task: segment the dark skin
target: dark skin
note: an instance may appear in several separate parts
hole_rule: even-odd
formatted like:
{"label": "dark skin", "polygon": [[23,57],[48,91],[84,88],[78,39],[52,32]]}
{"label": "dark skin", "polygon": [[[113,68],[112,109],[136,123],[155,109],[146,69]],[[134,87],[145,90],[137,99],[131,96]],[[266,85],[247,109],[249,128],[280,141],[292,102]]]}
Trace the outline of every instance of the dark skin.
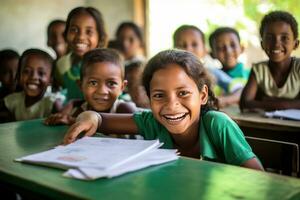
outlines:
{"label": "dark skin", "polygon": [[[299,45],[299,41],[294,35],[289,24],[281,21],[277,21],[270,24],[266,27],[264,33],[262,37],[262,47],[265,51],[269,58],[268,67],[270,71],[272,77],[277,87],[279,88],[283,87],[287,80],[289,76],[291,70],[292,64],[291,52],[296,49]],[[253,71],[252,70],[249,79],[242,93],[241,98],[240,106],[241,110],[249,109],[250,111],[254,111],[257,109],[271,110],[282,109],[300,109],[300,94],[298,94],[296,98],[292,99],[273,97],[268,96],[259,88]]]}

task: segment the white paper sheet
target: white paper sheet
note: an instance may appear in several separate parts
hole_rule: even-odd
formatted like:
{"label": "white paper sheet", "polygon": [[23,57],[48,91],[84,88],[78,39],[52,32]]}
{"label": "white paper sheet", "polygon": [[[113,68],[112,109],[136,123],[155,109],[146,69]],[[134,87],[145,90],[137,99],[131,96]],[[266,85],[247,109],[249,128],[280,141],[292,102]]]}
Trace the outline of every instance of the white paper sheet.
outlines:
{"label": "white paper sheet", "polygon": [[282,118],[294,120],[300,120],[300,109],[287,109],[285,110],[280,110],[269,112],[265,112],[265,114],[267,117],[271,117]]}
{"label": "white paper sheet", "polygon": [[80,179],[91,180],[103,177],[114,177],[129,172],[178,159],[176,150],[157,149],[162,145],[158,140],[135,140],[110,138],[88,137],[80,139],[73,143],[65,146],[59,146],[50,150],[16,159],[16,161],[27,162],[42,165],[61,168],[69,170],[63,175],[65,176]]}
{"label": "white paper sheet", "polygon": [[69,145],[65,146],[60,146],[54,149],[16,159],[18,161],[34,163],[38,163],[55,167],[65,168],[93,167],[103,169],[108,169],[116,167],[152,149],[157,148],[161,145],[158,140],[139,140],[121,139],[107,138],[85,137]]}
{"label": "white paper sheet", "polygon": [[64,176],[69,177],[80,179],[89,180],[91,180],[104,177],[112,178],[123,174],[141,169],[147,167],[164,163],[172,161],[178,159],[178,157],[176,153],[177,150],[162,149],[155,149],[143,154],[143,155],[132,160],[111,170],[103,170],[95,168],[89,168],[69,169],[65,174],[64,172]]}

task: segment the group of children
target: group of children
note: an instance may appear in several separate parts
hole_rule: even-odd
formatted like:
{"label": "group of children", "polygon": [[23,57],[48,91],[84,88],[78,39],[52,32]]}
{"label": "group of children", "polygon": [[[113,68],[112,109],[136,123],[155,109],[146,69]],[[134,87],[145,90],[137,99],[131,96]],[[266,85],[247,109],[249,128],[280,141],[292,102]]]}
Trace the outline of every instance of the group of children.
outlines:
{"label": "group of children", "polygon": [[[90,7],[77,7],[70,12],[65,23],[59,20],[51,23],[48,29],[48,45],[54,49],[58,59],[55,61],[44,51],[37,49],[26,50],[20,57],[15,51],[0,51],[0,79],[1,83],[0,120],[4,122],[11,120],[25,120],[46,117],[45,124],[49,125],[64,124],[71,125],[64,139],[65,144],[73,142],[82,131],[88,136],[93,135],[97,130],[105,134],[140,134],[146,139],[158,139],[164,143],[163,148],[177,148],[181,155],[262,170],[262,166],[246,141],[241,130],[228,116],[217,110],[221,107],[239,103],[241,110],[300,108],[300,60],[291,56],[292,51],[298,47],[298,26],[293,16],[284,11],[274,11],[265,16],[261,23],[260,32],[262,46],[270,60],[253,65],[251,72],[237,60],[243,50],[238,32],[234,29],[229,27],[218,28],[209,36],[210,54],[207,49],[203,32],[195,26],[185,25],[178,28],[173,35],[175,49],[163,51],[154,56],[144,67],[145,58],[143,54],[144,43],[141,31],[134,23],[128,22],[121,24],[117,30],[116,40],[108,42],[102,15],[97,9]],[[110,48],[105,48],[108,44]]]}

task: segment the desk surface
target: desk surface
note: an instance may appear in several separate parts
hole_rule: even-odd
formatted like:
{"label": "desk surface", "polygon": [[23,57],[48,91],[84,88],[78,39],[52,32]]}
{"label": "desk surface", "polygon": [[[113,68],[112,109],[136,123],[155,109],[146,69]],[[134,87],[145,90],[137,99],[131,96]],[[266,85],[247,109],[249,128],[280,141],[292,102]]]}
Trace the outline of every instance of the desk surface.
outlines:
{"label": "desk surface", "polygon": [[300,132],[300,121],[288,120],[264,117],[261,113],[241,113],[238,106],[228,106],[230,107],[223,108],[221,111],[225,112],[227,114],[241,126],[244,127],[259,128],[263,129],[279,131],[283,131]]}
{"label": "desk surface", "polygon": [[33,120],[33,121],[10,123],[0,125],[0,181],[13,185],[38,194],[47,196],[54,199],[102,199],[141,199],[300,199],[300,182],[298,179],[281,176],[233,166],[214,163],[186,158],[181,158],[176,161],[158,166],[152,167],[111,179],[101,179],[94,181],[84,181],[71,179],[62,177],[62,170],[14,162],[12,159],[46,150],[56,145],[61,141],[66,130],[66,126],[49,127],[43,126],[40,120]]}

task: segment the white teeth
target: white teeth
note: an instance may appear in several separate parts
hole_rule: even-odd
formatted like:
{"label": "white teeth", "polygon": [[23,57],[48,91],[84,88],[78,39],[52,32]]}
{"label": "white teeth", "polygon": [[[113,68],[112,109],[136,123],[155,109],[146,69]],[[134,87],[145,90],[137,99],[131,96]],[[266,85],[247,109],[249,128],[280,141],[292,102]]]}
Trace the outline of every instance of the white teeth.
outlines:
{"label": "white teeth", "polygon": [[272,50],[272,53],[278,54],[276,53],[281,53],[281,50]]}
{"label": "white teeth", "polygon": [[81,43],[77,43],[76,46],[76,48],[80,49],[84,49],[87,48],[87,44]]}
{"label": "white teeth", "polygon": [[164,115],[165,118],[169,120],[179,120],[185,116],[187,114],[185,113],[179,113],[181,114],[169,115]]}
{"label": "white teeth", "polygon": [[38,89],[38,85],[34,84],[29,84],[27,85],[29,89],[34,90]]}

